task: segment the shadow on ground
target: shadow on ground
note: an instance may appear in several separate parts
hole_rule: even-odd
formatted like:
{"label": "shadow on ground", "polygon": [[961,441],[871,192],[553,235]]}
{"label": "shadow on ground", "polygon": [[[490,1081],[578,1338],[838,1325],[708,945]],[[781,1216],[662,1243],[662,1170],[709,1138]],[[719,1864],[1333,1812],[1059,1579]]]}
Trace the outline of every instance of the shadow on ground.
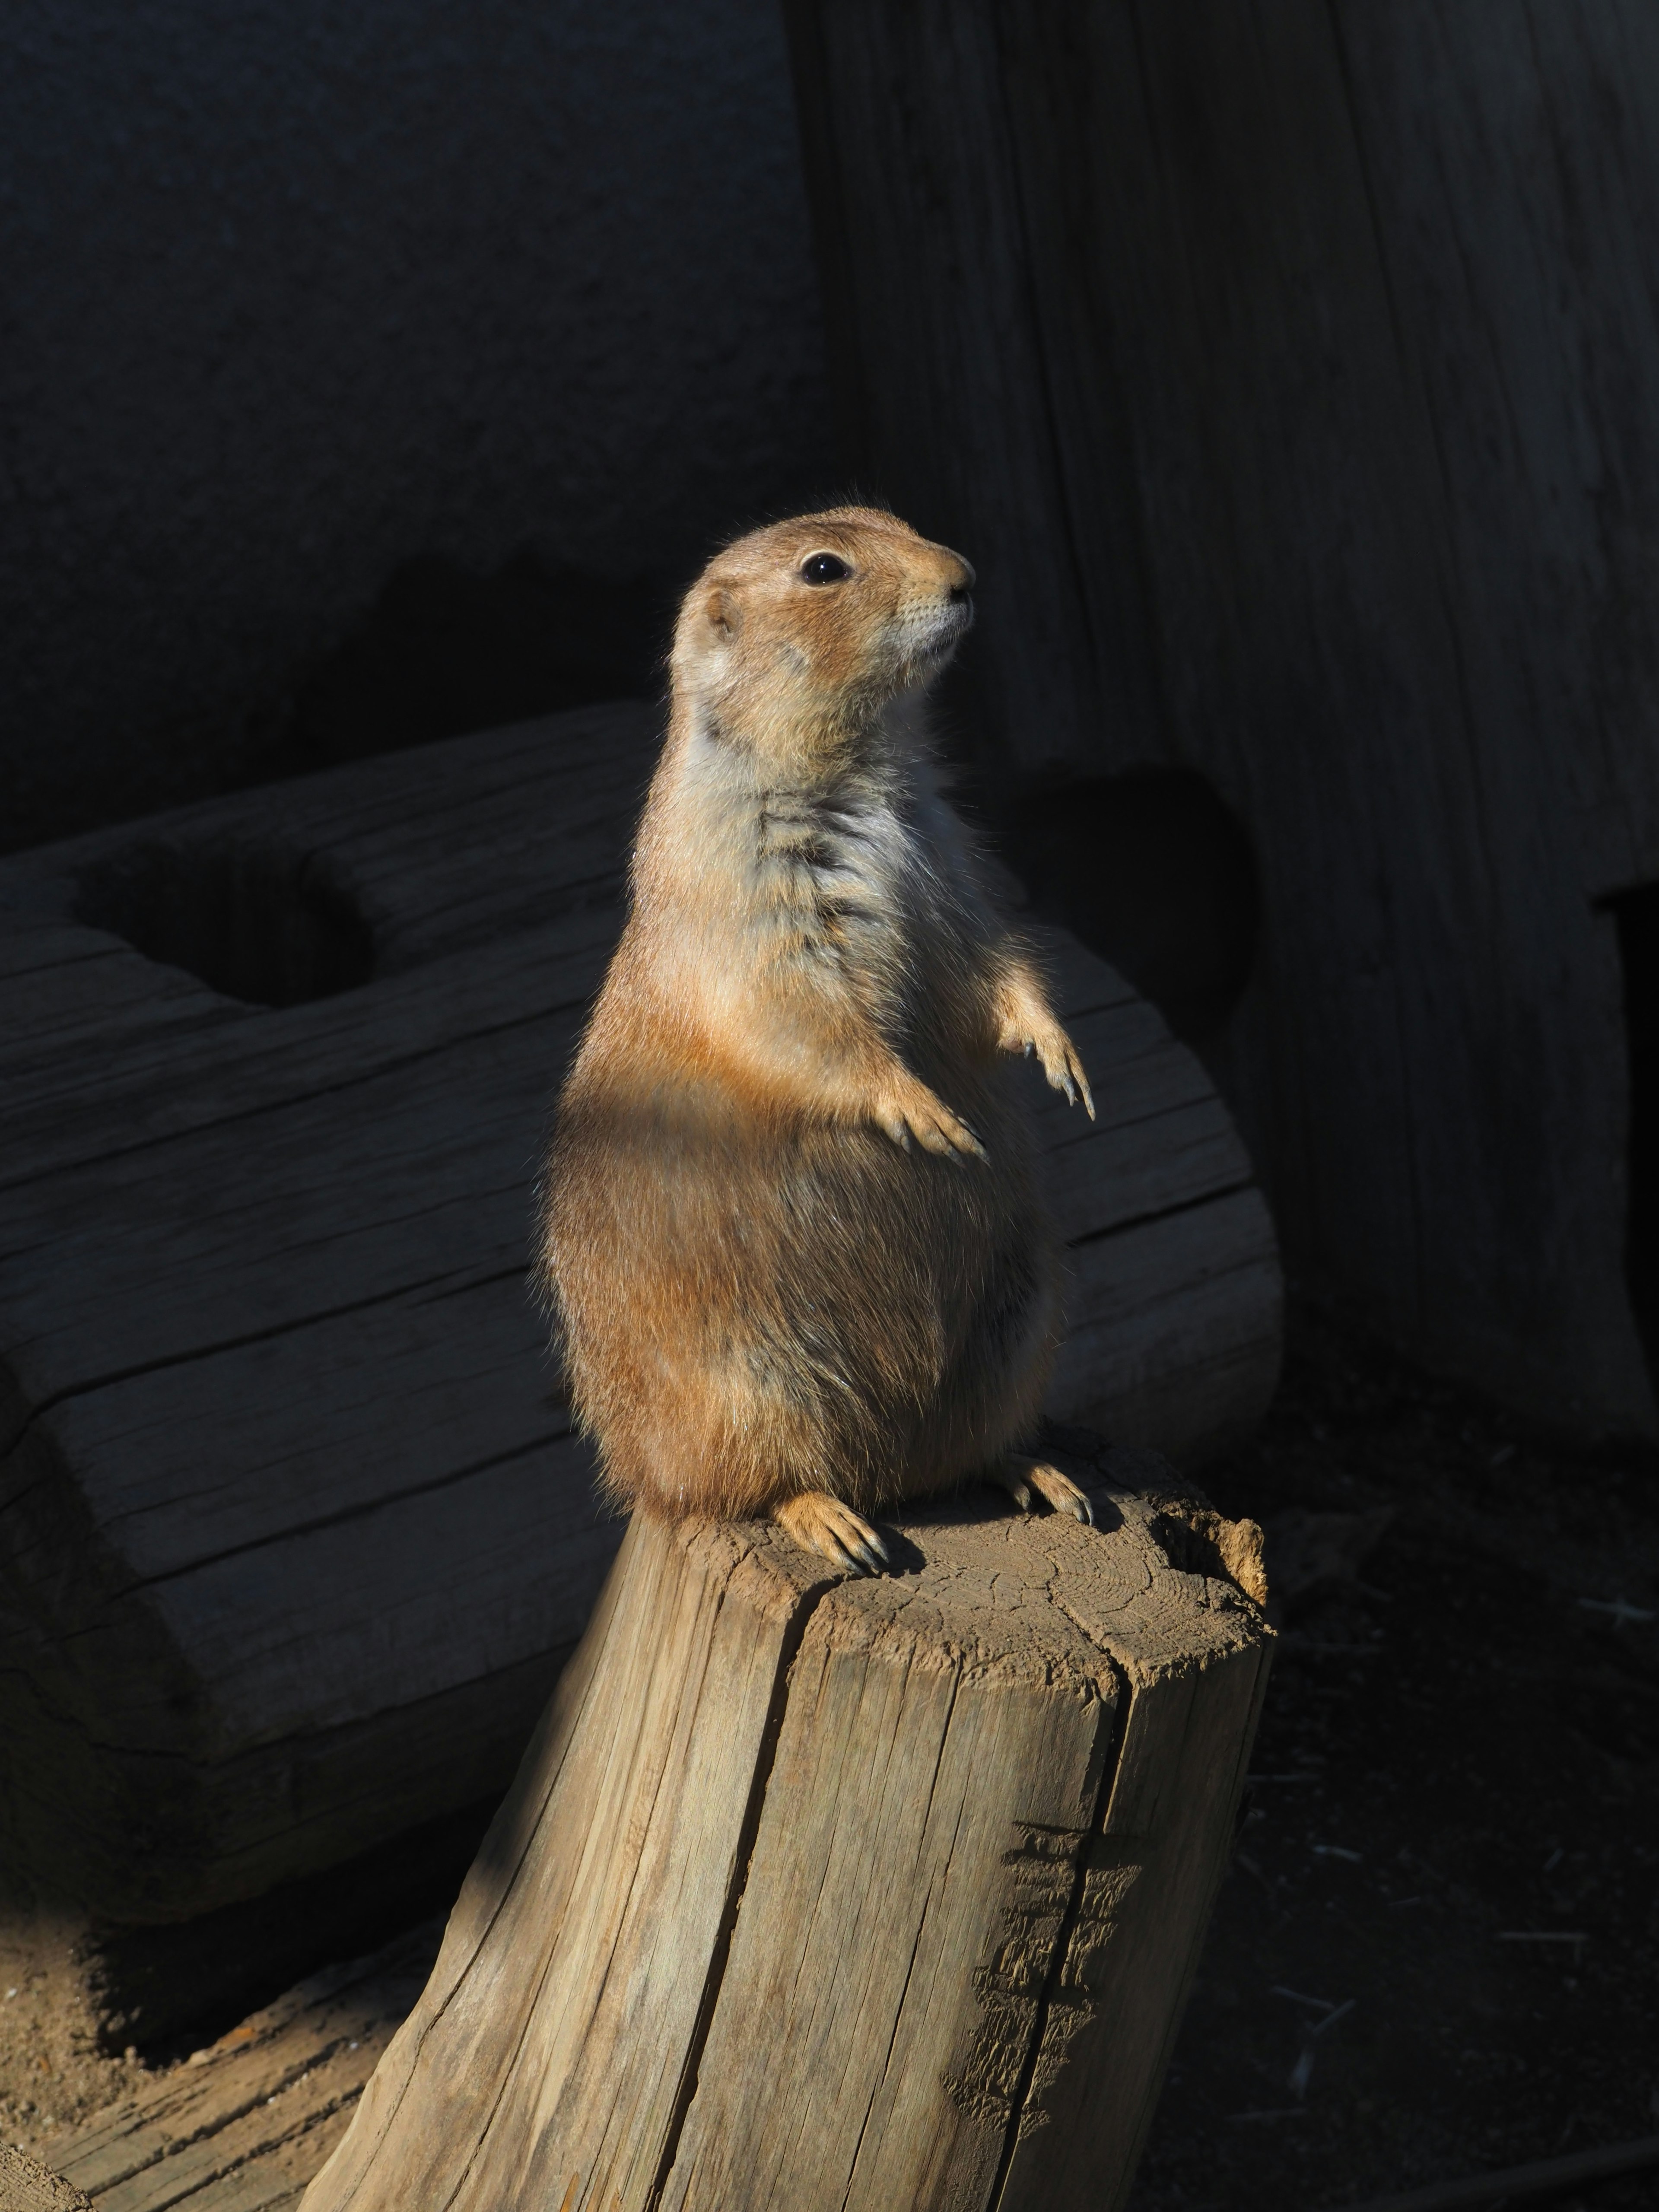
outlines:
{"label": "shadow on ground", "polygon": [[[1205,1479],[1223,1511],[1265,1522],[1300,1541],[1311,1513],[1395,1511],[1354,1577],[1316,1586],[1291,1610],[1266,1705],[1239,1836],[1132,2204],[1135,2212],[1325,2212],[1375,2194],[1659,2132],[1659,1473],[1634,1453],[1576,1460],[1510,1419],[1373,1350],[1324,1315],[1303,1314],[1280,1397],[1256,1442]],[[1607,2212],[1659,2203],[1659,2174],[1650,2172],[1569,2191],[1551,2203]]]}

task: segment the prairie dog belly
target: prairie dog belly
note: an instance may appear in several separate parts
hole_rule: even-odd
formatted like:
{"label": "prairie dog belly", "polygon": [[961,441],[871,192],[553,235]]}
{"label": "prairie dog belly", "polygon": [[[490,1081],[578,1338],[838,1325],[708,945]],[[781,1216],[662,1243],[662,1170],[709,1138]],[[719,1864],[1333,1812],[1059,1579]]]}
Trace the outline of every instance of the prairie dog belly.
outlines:
{"label": "prairie dog belly", "polygon": [[808,1121],[763,1125],[708,1086],[655,1094],[649,1115],[620,1112],[600,1094],[568,1102],[555,1153],[550,1228],[564,1291],[567,1357],[579,1399],[603,1444],[606,1485],[620,1500],[668,1513],[756,1514],[796,1492],[821,1489],[864,1511],[947,1485],[987,1464],[1036,1418],[1058,1330],[1058,1258],[1036,1195],[1029,1130],[1005,1066],[957,1076],[953,1092],[988,1146],[994,1169],[900,1149],[877,1128]]}

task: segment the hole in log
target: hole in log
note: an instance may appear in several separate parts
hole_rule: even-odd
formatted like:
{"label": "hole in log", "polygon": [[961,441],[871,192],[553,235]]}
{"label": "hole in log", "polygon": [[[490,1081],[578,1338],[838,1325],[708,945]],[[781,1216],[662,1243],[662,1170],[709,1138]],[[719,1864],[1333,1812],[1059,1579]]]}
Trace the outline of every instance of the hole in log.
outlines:
{"label": "hole in log", "polygon": [[1659,1380],[1659,884],[1650,884],[1616,896],[1605,902],[1617,924],[1622,968],[1630,1093],[1627,1152],[1626,1279],[1632,1306],[1652,1373]]}
{"label": "hole in log", "polygon": [[1250,975],[1258,931],[1260,901],[1255,859],[1245,827],[1201,775],[1190,769],[1145,766],[1121,774],[1018,793],[1000,811],[1006,854],[1040,910],[1061,921],[1158,1006],[1179,1037],[1200,1042],[1218,1032],[1243,994]]}
{"label": "hole in log", "polygon": [[290,1006],[356,988],[370,980],[374,967],[373,935],[352,897],[315,858],[264,846],[226,841],[192,846],[143,844],[118,852],[81,878],[74,912],[77,920],[118,935],[150,960],[183,969],[225,996],[270,1007]]}

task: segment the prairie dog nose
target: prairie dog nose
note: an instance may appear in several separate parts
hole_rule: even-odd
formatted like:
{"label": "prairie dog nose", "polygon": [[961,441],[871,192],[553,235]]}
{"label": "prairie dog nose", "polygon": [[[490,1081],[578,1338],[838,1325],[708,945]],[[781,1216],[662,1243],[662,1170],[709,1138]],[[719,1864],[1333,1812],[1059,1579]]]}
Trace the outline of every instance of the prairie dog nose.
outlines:
{"label": "prairie dog nose", "polygon": [[951,603],[958,605],[966,602],[976,580],[975,572],[971,564],[959,556],[952,556],[958,572],[949,586],[949,597]]}

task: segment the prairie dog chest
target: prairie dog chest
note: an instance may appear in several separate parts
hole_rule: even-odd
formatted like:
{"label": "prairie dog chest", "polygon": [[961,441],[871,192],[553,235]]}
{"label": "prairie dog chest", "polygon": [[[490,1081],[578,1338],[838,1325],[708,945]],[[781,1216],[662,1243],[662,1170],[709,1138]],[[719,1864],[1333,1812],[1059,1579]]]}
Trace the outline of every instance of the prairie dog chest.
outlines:
{"label": "prairie dog chest", "polygon": [[863,791],[821,792],[782,787],[761,790],[755,798],[748,892],[752,913],[759,920],[775,913],[781,927],[799,929],[854,961],[863,951],[878,957],[884,949],[894,951],[931,921],[930,868],[925,838],[885,795]]}
{"label": "prairie dog chest", "polygon": [[907,1009],[928,995],[941,961],[979,935],[976,918],[952,864],[949,809],[933,793],[873,778],[847,778],[826,788],[776,779],[729,795],[725,839],[732,894],[727,913],[735,939],[732,955],[759,986],[818,983],[850,991],[883,1022],[902,1022]]}

